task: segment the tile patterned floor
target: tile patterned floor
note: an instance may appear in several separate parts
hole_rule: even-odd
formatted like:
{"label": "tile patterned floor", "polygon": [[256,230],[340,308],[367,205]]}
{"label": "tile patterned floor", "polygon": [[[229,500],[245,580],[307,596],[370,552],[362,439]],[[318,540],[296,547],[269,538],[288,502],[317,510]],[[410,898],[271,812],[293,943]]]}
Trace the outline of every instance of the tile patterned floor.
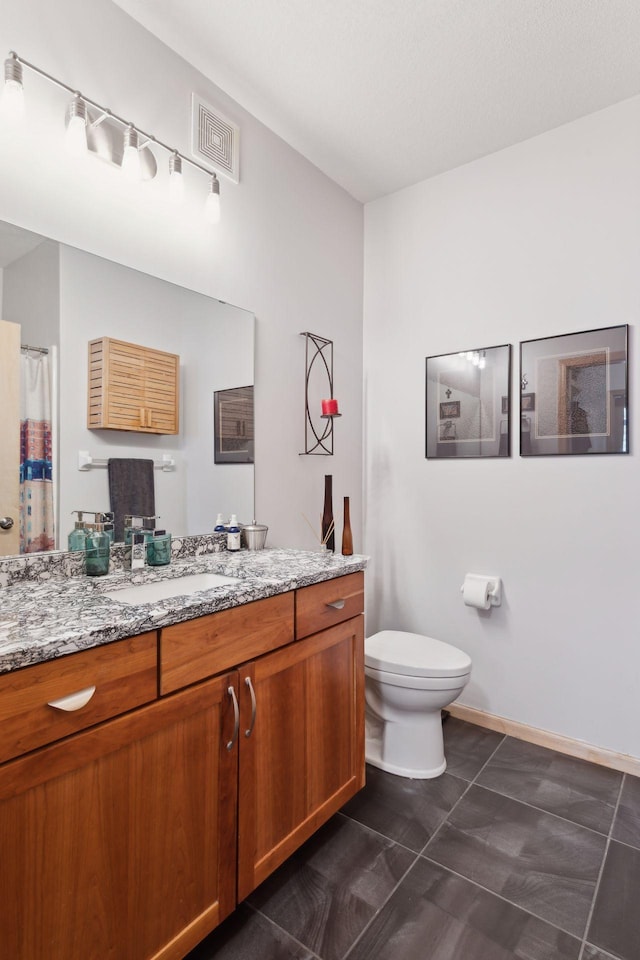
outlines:
{"label": "tile patterned floor", "polygon": [[640,779],[610,770],[486,730],[450,717],[444,725],[448,771],[433,781],[411,781],[368,767],[366,787],[185,959],[189,960],[510,960],[640,960]]}

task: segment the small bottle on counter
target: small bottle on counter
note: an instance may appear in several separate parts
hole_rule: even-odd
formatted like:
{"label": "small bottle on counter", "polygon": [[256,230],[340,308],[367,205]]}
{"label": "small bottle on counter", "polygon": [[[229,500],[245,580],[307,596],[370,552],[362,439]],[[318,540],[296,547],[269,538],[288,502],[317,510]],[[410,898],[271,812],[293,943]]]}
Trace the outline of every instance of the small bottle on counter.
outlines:
{"label": "small bottle on counter", "polygon": [[222,533],[226,532],[226,528],[223,520],[222,513],[218,513],[215,526],[213,531],[217,533]]}
{"label": "small bottle on counter", "polygon": [[232,514],[231,517],[229,527],[227,533],[227,549],[230,551],[238,551],[241,547],[241,533],[237,523],[237,516]]}
{"label": "small bottle on counter", "polygon": [[344,519],[342,543],[342,549],[341,551],[343,556],[349,556],[353,555],[353,540],[350,519],[350,504],[349,497],[344,497]]}

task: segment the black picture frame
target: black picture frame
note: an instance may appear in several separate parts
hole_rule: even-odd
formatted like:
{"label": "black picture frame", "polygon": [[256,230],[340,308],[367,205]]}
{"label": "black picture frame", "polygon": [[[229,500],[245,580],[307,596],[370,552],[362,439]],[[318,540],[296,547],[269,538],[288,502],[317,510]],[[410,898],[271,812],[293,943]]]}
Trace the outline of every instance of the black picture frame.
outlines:
{"label": "black picture frame", "polygon": [[520,342],[520,456],[563,455],[623,454],[629,452],[628,389],[628,325],[624,324]]}
{"label": "black picture frame", "polygon": [[[491,457],[509,457],[511,450],[510,402],[511,380],[511,344],[504,344],[468,351],[426,357],[426,390],[425,455],[427,459],[463,459]],[[503,397],[507,402],[506,414],[502,405]]]}
{"label": "black picture frame", "polygon": [[231,388],[214,392],[214,463],[220,464],[254,463],[254,390],[253,385],[243,387]]}
{"label": "black picture frame", "polygon": [[440,420],[455,419],[460,417],[460,400],[456,401],[450,401],[440,402],[439,409],[439,416]]}

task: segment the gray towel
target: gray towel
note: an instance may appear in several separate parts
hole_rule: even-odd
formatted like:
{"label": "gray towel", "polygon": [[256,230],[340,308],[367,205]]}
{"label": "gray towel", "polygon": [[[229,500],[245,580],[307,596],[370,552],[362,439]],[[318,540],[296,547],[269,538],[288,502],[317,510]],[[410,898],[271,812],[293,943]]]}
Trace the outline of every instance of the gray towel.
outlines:
{"label": "gray towel", "polygon": [[114,514],[115,541],[124,541],[124,515],[147,516],[155,516],[154,460],[140,459],[121,459],[113,458],[108,460],[108,471],[110,507]]}

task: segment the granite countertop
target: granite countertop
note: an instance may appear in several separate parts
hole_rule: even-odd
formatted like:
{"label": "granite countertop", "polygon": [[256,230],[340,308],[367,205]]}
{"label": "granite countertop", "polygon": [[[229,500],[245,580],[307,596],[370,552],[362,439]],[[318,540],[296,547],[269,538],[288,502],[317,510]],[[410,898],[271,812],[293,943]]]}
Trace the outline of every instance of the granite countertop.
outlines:
{"label": "granite countertop", "polygon": [[[266,549],[261,551],[222,552],[175,562],[165,567],[146,567],[142,570],[118,572],[101,577],[76,577],[24,582],[0,589],[0,674],[120,639],[365,569],[368,558],[361,556],[344,557],[338,554],[279,549]],[[205,591],[137,605],[126,604],[107,597],[105,593],[135,584],[168,579],[197,573],[215,573],[238,579],[237,583],[222,585]]]}

